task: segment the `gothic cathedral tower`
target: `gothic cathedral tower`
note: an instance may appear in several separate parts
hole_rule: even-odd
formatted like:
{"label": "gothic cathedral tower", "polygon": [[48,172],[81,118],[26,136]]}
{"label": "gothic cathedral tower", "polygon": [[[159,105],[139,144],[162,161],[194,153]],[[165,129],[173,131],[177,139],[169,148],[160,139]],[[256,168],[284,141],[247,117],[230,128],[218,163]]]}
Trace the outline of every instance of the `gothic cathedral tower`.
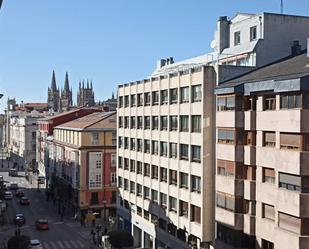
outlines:
{"label": "gothic cathedral tower", "polygon": [[82,85],[80,81],[79,84],[79,91],[77,94],[77,106],[94,106],[95,104],[94,91],[93,93],[92,80],[90,83],[90,87],[87,79],[87,85],[85,88],[84,82],[83,80]]}
{"label": "gothic cathedral tower", "polygon": [[59,101],[59,90],[56,85],[56,81],[54,69],[52,75],[51,87],[48,88],[48,105],[49,109],[51,109],[56,112],[59,110],[59,105],[58,107]]}
{"label": "gothic cathedral tower", "polygon": [[72,101],[72,89],[70,89],[69,84],[68,74],[66,71],[65,79],[64,88],[61,92],[61,96],[59,102],[59,107],[60,111],[69,111],[73,104]]}

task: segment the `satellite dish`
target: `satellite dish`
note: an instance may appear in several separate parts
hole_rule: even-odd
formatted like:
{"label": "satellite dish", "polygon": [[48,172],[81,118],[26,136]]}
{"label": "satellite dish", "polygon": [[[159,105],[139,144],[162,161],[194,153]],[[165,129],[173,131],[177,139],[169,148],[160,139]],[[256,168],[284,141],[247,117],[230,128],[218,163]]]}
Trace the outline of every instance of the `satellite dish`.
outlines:
{"label": "satellite dish", "polygon": [[211,44],[210,45],[212,49],[215,49],[217,44],[216,45],[216,40],[212,40]]}

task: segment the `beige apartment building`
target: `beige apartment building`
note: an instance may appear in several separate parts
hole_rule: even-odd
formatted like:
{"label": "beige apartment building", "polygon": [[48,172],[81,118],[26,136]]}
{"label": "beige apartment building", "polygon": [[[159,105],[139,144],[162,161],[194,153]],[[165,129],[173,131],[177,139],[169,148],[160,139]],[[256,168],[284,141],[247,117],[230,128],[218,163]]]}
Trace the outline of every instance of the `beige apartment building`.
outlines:
{"label": "beige apartment building", "polygon": [[166,74],[136,82],[120,85],[118,91],[118,122],[117,171],[120,196],[118,215],[123,227],[128,230],[134,235],[136,247],[149,248],[206,248],[207,244],[213,240],[214,222],[214,154],[215,134],[214,130],[215,98],[213,92],[216,80],[216,75],[213,67],[201,66],[171,74]]}
{"label": "beige apartment building", "polygon": [[251,248],[274,249],[304,249],[309,248],[309,152],[309,109],[309,58],[296,43],[292,50],[294,54],[270,65],[266,66],[224,83],[217,87],[215,91],[217,98],[216,130],[217,135],[216,150],[216,219],[217,239],[216,248]]}

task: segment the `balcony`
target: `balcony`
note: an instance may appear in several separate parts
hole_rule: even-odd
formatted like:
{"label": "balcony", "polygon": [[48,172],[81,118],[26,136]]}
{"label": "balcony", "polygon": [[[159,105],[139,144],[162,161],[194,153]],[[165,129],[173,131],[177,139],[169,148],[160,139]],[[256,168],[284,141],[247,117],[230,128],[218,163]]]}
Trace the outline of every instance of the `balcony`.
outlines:
{"label": "balcony", "polygon": [[244,129],[247,130],[256,130],[256,111],[245,111],[244,114]]}
{"label": "balcony", "polygon": [[236,127],[243,127],[243,112],[235,111],[218,111],[216,114],[216,126],[219,127],[233,128]]}
{"label": "balcony", "polygon": [[216,175],[216,190],[222,192],[227,193],[233,195],[239,196],[243,196],[244,193],[244,189],[243,180],[239,180],[232,177],[224,176],[220,175]]}
{"label": "balcony", "polygon": [[247,200],[255,200],[256,196],[255,197],[256,189],[256,185],[255,181],[248,180],[244,180],[244,198]]}
{"label": "balcony", "polygon": [[248,145],[244,146],[244,164],[249,165],[255,165],[256,163],[256,147],[254,146],[253,146]]}
{"label": "balcony", "polygon": [[215,214],[216,212],[215,217],[216,221],[221,223],[224,224],[234,227],[235,230],[243,230],[244,224],[244,215],[240,213],[235,213],[232,211],[226,210],[219,207],[216,207]]}
{"label": "balcony", "polygon": [[275,235],[276,241],[275,239],[276,248],[285,249],[291,249],[289,248],[298,249],[302,249],[309,248],[309,236],[302,236],[285,230],[278,228]]}
{"label": "balcony", "polygon": [[247,214],[244,214],[244,229],[243,227],[244,233],[245,233],[249,235],[255,235],[255,218],[256,220],[255,216]]}
{"label": "balcony", "polygon": [[279,149],[267,147],[256,147],[256,164],[261,166],[268,167],[274,167],[278,171],[283,172],[287,172],[292,174],[301,175],[309,175],[309,167],[306,166],[309,164],[309,152],[291,150]]}

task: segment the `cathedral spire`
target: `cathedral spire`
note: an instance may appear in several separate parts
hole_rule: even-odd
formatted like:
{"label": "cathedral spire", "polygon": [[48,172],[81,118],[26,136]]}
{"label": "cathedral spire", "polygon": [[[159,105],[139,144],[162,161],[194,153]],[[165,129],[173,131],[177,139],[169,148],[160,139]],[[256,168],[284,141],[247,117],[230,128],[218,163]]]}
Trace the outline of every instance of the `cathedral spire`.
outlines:
{"label": "cathedral spire", "polygon": [[93,89],[92,82],[92,81],[91,79],[90,85],[91,91]]}
{"label": "cathedral spire", "polygon": [[66,71],[65,79],[64,90],[69,92],[70,91],[69,84],[68,74]]}
{"label": "cathedral spire", "polygon": [[89,82],[87,78],[87,89],[89,89]]}
{"label": "cathedral spire", "polygon": [[56,84],[55,71],[53,70],[52,74],[51,89],[51,90],[55,90],[56,92],[57,89]]}

